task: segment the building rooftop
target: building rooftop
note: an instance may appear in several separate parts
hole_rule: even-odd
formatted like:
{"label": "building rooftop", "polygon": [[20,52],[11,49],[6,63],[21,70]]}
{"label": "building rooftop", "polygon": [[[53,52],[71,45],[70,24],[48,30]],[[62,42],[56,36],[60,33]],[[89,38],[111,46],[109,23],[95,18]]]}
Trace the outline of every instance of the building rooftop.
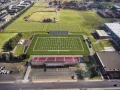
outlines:
{"label": "building rooftop", "polygon": [[100,36],[110,36],[103,30],[96,30],[96,31],[99,35]]}
{"label": "building rooftop", "polygon": [[120,54],[117,52],[99,52],[97,53],[102,64],[106,72],[107,71],[120,71]]}
{"label": "building rooftop", "polygon": [[116,35],[120,38],[120,24],[118,23],[105,23],[106,26]]}

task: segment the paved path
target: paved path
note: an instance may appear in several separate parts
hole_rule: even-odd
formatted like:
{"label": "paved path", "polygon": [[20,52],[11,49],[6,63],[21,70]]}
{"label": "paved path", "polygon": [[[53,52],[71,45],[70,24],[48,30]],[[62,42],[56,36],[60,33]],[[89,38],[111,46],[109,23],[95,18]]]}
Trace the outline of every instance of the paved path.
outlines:
{"label": "paved path", "polygon": [[100,40],[96,40],[98,41],[92,43],[92,44],[96,44],[100,42]]}
{"label": "paved path", "polygon": [[80,63],[80,67],[82,70],[82,75],[84,78],[84,80],[88,80],[87,71],[85,64],[86,63]]}
{"label": "paved path", "polygon": [[23,83],[27,83],[29,81],[28,78],[31,70],[31,66],[28,66],[24,77]]}
{"label": "paved path", "polygon": [[[92,55],[94,54],[94,52],[92,48],[92,44],[90,49],[89,47],[87,41],[86,44],[89,50],[91,56]],[[85,35],[83,35],[83,36],[85,40],[89,38]]]}
{"label": "paved path", "polygon": [[16,53],[15,52],[18,46],[16,45],[12,52],[12,53]]}

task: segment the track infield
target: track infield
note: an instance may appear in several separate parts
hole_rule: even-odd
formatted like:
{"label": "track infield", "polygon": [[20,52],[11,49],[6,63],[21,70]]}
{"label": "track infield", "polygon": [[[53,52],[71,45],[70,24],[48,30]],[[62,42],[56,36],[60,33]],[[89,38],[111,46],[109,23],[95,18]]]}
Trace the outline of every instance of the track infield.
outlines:
{"label": "track infield", "polygon": [[89,53],[89,51],[87,47],[86,43],[85,43],[82,35],[51,35],[43,34],[45,35],[41,34],[37,34],[33,39],[33,40],[27,52],[28,54],[33,55],[80,55],[78,54],[83,55],[88,55]]}

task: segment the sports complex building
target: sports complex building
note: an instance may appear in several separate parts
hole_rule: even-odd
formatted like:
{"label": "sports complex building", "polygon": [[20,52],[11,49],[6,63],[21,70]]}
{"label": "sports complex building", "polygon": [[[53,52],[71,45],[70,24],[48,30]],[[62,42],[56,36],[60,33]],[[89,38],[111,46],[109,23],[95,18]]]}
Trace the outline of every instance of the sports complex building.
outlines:
{"label": "sports complex building", "polygon": [[105,27],[107,31],[110,35],[112,37],[112,41],[119,47],[120,47],[120,24],[118,23],[105,23],[104,26]]}

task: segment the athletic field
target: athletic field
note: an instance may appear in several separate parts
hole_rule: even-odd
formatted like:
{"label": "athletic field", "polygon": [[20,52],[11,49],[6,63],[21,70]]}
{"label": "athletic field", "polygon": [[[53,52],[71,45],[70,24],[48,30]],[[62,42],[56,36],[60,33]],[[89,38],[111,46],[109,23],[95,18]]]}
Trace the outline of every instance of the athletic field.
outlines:
{"label": "athletic field", "polygon": [[76,54],[78,55],[79,54],[87,54],[85,55],[89,54],[88,47],[87,49],[86,43],[85,43],[82,35],[45,35],[37,34],[32,41],[32,42],[28,50],[28,53],[32,55],[56,55],[58,54],[63,55],[66,54],[64,55],[74,54],[72,55]]}
{"label": "athletic field", "polygon": [[[16,20],[5,29],[4,32],[37,32],[42,33],[40,32],[44,33],[43,32],[45,33],[51,30],[66,30],[73,33],[75,32],[76,33],[84,33],[88,35],[90,35],[91,29],[92,29],[92,25],[98,23],[103,22],[103,19],[96,14],[98,13],[91,11],[80,11],[69,9],[59,9],[61,10],[57,12],[57,14],[54,12],[47,12],[48,11],[55,10],[55,8],[46,8],[46,3],[35,3],[34,6],[33,6],[27,11],[23,14]],[[56,17],[58,21],[57,23],[44,23],[40,22],[42,19],[47,18],[54,18],[52,17]],[[28,20],[29,21],[25,21],[24,18],[29,15],[31,15]],[[34,13],[35,11],[37,13]],[[42,12],[43,11],[44,11],[46,12]],[[33,12],[33,15],[30,14],[32,14]]]}

